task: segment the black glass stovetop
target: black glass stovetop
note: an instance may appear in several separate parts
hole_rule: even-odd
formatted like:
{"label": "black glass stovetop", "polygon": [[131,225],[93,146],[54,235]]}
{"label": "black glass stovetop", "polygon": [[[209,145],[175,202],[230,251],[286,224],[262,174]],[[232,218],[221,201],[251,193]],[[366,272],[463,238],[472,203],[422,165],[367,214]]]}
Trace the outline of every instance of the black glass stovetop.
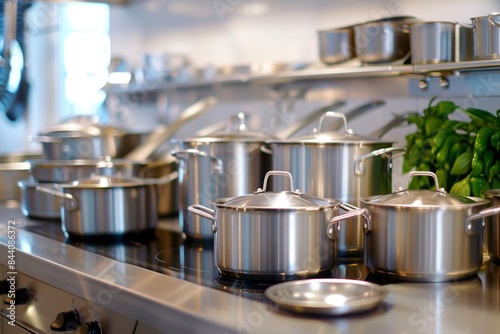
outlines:
{"label": "black glass stovetop", "polygon": [[[146,236],[131,236],[125,237],[118,241],[102,242],[97,243],[71,240],[65,237],[62,231],[60,221],[37,221],[30,220],[24,225],[25,229],[48,238],[66,243],[84,250],[126,263],[195,283],[252,299],[269,302],[264,296],[264,290],[268,287],[279,282],[273,281],[237,279],[221,275],[215,265],[213,242],[209,241],[204,242],[182,238],[182,234],[172,229],[172,223],[177,222],[176,218],[167,223],[161,222],[154,233]],[[337,263],[333,270],[324,277],[353,279],[369,281],[380,284],[392,283],[379,277],[373,276],[363,264],[361,259],[353,258],[337,259]]]}

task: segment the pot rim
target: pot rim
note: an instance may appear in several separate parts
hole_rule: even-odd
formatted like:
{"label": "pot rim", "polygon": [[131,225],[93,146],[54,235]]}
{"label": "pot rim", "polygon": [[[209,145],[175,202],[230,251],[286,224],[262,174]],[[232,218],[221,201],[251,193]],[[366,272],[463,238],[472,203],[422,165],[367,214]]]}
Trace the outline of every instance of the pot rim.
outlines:
{"label": "pot rim", "polygon": [[[375,195],[373,196],[360,197],[360,202],[364,205],[371,206],[393,208],[400,208],[423,209],[446,208],[446,209],[463,208],[469,208],[473,207],[480,206],[490,203],[490,201],[486,199],[476,197],[466,196],[462,196],[475,202],[473,203],[468,203],[448,205],[443,205],[442,203],[436,204],[429,204],[423,205],[418,203],[406,204],[399,204],[385,203],[371,202],[375,199],[383,197],[387,195]],[[393,193],[389,195],[393,195],[396,193]]]}
{"label": "pot rim", "polygon": [[491,190],[487,190],[483,191],[483,194],[487,199],[492,198],[499,198],[500,196],[500,189],[489,189]]}
{"label": "pot rim", "polygon": [[266,144],[283,144],[302,145],[306,145],[304,144],[311,145],[344,145],[357,146],[378,145],[382,145],[393,146],[396,142],[389,142],[373,140],[358,140],[354,141],[344,140],[330,140],[332,139],[318,140],[311,139],[303,140],[299,140],[290,139],[286,140],[270,140],[266,141]]}

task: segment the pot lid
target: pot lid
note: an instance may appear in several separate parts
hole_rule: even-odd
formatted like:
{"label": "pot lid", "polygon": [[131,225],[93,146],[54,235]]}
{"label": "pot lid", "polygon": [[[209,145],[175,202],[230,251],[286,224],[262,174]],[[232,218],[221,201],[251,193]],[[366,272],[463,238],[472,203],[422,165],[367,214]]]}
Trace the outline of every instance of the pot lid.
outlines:
{"label": "pot lid", "polygon": [[[480,204],[484,204],[486,200],[479,198],[461,196],[447,193],[444,189],[440,189],[436,175],[431,172],[410,172],[406,181],[406,187],[391,194],[366,197],[359,200],[364,204],[374,205],[396,207],[458,207],[471,206]],[[415,176],[429,176],[434,178],[437,190],[408,190],[409,179]]]}
{"label": "pot lid", "polygon": [[275,210],[295,210],[316,211],[322,209],[329,208],[337,206],[340,202],[333,199],[324,199],[306,195],[302,193],[298,190],[294,190],[277,192],[266,191],[268,177],[272,175],[279,176],[289,176],[291,189],[293,189],[293,178],[289,172],[281,171],[272,171],[267,173],[264,179],[264,186],[252,194],[244,195],[229,199],[224,199],[213,201],[217,206],[240,210],[270,209]]}
{"label": "pot lid", "polygon": [[[374,143],[382,143],[381,141],[356,134],[352,129],[348,128],[347,121],[344,114],[330,111],[326,113],[320,118],[318,128],[314,129],[312,134],[283,140],[268,140],[267,143],[304,143],[327,144],[331,143],[340,144],[350,143],[355,144],[363,143],[367,144]],[[322,126],[325,118],[327,117],[344,119],[344,132],[328,131],[322,131]]]}
{"label": "pot lid", "polygon": [[129,187],[140,186],[146,183],[140,178],[117,175],[113,176],[97,175],[92,175],[91,177],[77,180],[72,182],[69,186],[72,188],[108,188]]}
{"label": "pot lid", "polygon": [[42,130],[38,135],[45,136],[50,136],[60,138],[67,138],[90,137],[95,137],[107,135],[118,135],[123,133],[123,131],[111,126],[95,124],[73,123],[62,123],[64,124],[59,124],[48,127]]}
{"label": "pot lid", "polygon": [[250,131],[248,125],[248,115],[241,112],[230,117],[225,129],[204,136],[193,138],[189,138],[182,141],[186,142],[263,142],[271,137],[263,133]]}

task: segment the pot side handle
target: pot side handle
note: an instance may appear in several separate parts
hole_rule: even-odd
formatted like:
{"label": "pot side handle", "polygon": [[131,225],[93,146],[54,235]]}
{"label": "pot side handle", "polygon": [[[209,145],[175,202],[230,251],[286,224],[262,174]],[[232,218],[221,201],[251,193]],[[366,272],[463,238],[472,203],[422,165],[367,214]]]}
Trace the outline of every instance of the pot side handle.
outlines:
{"label": "pot side handle", "polygon": [[76,200],[73,195],[56,190],[48,188],[41,186],[37,186],[34,190],[39,191],[47,193],[51,195],[63,198],[69,200],[71,208],[76,208],[77,205]]}
{"label": "pot side handle", "polygon": [[197,149],[188,149],[184,150],[176,151],[171,152],[171,155],[180,160],[187,160],[191,154],[192,155],[206,157],[212,160],[213,164],[214,171],[218,173],[218,174],[222,174],[223,172],[223,164],[222,160],[216,157],[209,155],[206,153]]}
{"label": "pot side handle", "polygon": [[500,21],[497,20],[497,17],[500,16],[500,12],[494,12],[488,15],[488,19],[489,23],[497,27],[500,27]]}
{"label": "pot side handle", "polygon": [[[402,156],[406,151],[406,149],[401,147],[387,147],[389,148],[384,148],[373,151],[367,154],[357,158],[354,163],[354,171],[355,175],[364,175],[366,171],[366,167],[365,160],[371,158],[383,155],[390,155],[389,164],[390,166],[392,159]],[[395,152],[399,152],[399,154],[394,154]]]}
{"label": "pot side handle", "polygon": [[473,29],[474,27],[474,25],[472,24],[463,23],[457,20],[455,20],[455,23],[465,28]]}
{"label": "pot side handle", "polygon": [[327,234],[330,239],[337,239],[337,232],[339,228],[339,222],[347,219],[362,216],[365,220],[364,229],[364,233],[368,233],[371,229],[371,221],[369,217],[369,213],[367,209],[363,208],[364,209],[359,209],[355,207],[350,205],[346,205],[344,203],[339,205],[339,207],[348,212],[347,213],[336,216],[332,218],[329,222],[327,226]]}
{"label": "pot side handle", "polygon": [[[496,206],[483,210],[476,214],[471,215],[465,218],[464,223],[464,229],[468,234],[473,236],[478,234],[482,232],[485,223],[483,218],[490,216],[500,213],[500,206]],[[476,220],[481,219],[480,222]]]}
{"label": "pot side handle", "polygon": [[215,233],[217,230],[215,216],[215,211],[209,208],[202,206],[203,205],[193,204],[195,205],[191,205],[188,207],[188,211],[194,214],[210,220],[213,222],[212,229],[213,232]]}

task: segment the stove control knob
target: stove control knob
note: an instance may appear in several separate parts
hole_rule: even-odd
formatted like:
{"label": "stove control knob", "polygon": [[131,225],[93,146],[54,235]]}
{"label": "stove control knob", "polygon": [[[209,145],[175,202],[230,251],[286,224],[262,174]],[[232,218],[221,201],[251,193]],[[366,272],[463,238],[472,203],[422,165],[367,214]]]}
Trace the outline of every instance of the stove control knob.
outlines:
{"label": "stove control knob", "polygon": [[103,332],[99,320],[93,320],[95,321],[86,322],[82,323],[81,327],[80,328],[75,334],[102,334]]}
{"label": "stove control knob", "polygon": [[28,303],[30,295],[28,289],[24,288],[20,289],[15,291],[15,297],[10,298],[10,296],[4,300],[4,303],[9,305],[13,304],[18,305],[23,305]]}
{"label": "stove control knob", "polygon": [[3,295],[8,293],[10,289],[10,285],[9,281],[5,280],[1,280],[3,281],[0,281],[0,294]]}
{"label": "stove control knob", "polygon": [[73,331],[77,329],[81,324],[79,317],[78,311],[73,307],[70,311],[62,312],[57,314],[56,318],[50,326],[51,331]]}

